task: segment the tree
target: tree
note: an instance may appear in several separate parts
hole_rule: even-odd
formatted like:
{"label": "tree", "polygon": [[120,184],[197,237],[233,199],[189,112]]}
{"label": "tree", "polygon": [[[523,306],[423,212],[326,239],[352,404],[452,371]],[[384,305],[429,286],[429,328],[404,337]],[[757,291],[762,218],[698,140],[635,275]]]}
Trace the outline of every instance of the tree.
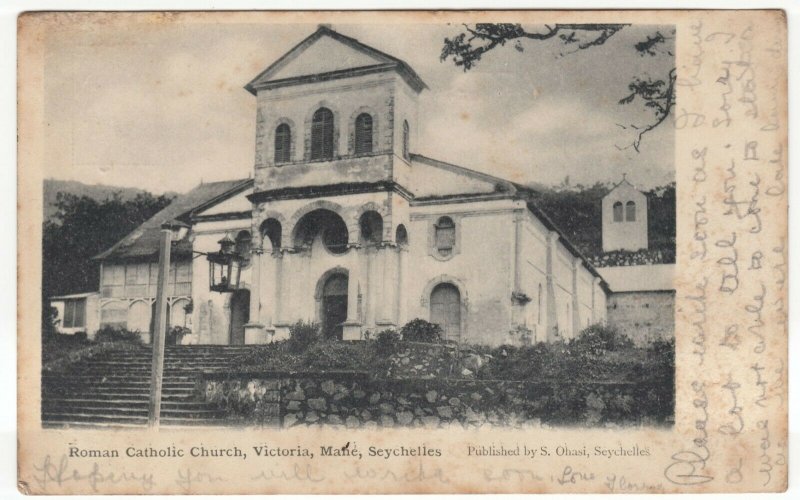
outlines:
{"label": "tree", "polygon": [[58,193],[56,203],[57,213],[43,225],[43,273],[42,292],[44,298],[55,295],[98,290],[99,283],[99,265],[90,258],[107,249],[171,202],[171,198],[163,195],[154,197],[151,193],[139,194],[133,199],[123,201],[119,193],[101,201],[85,196],[63,193]]}
{"label": "tree", "polygon": [[[625,24],[565,24],[545,25],[539,30],[530,30],[519,24],[501,23],[479,23],[472,26],[465,24],[463,32],[451,38],[445,38],[440,58],[442,62],[450,58],[457,67],[462,67],[465,72],[473,68],[487,52],[513,41],[515,50],[524,52],[523,41],[530,40],[537,41],[556,40],[568,50],[561,52],[561,56],[603,45],[611,38],[629,25]],[[639,153],[639,146],[644,135],[662,124],[671,113],[675,104],[676,67],[672,68],[663,78],[656,79],[646,76],[635,78],[628,85],[627,94],[618,101],[620,105],[632,104],[636,101],[642,101],[644,107],[653,113],[653,120],[644,125],[629,125],[637,133],[630,147]],[[656,31],[634,45],[634,49],[641,57],[673,56],[671,41],[674,37],[674,29],[667,35]],[[624,129],[628,126],[618,125]]]}

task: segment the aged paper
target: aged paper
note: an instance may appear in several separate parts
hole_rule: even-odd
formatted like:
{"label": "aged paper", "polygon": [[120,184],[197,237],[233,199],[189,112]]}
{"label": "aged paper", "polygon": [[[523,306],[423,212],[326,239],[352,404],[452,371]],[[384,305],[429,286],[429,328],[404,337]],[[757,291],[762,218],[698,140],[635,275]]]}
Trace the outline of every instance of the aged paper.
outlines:
{"label": "aged paper", "polygon": [[[18,478],[20,491],[30,494],[551,493],[779,492],[788,488],[787,36],[783,11],[227,12],[226,13],[26,13],[19,18],[19,215]],[[171,215],[178,222],[172,247],[174,270],[166,281],[170,326],[183,325],[167,348],[162,426],[147,427],[151,332],[157,331],[157,253],[135,254],[147,229],[156,248],[160,225],[141,227],[91,262],[103,268],[91,286],[42,296],[45,183],[49,178],[139,188],[156,193],[196,193]],[[579,349],[583,329],[593,324],[630,328],[630,352],[651,353],[674,338],[674,413],[668,387],[649,388],[627,380],[503,380],[496,372],[485,375],[501,356],[533,351],[535,345]],[[642,230],[647,242],[647,219],[659,216],[641,192],[673,182],[676,232],[671,257],[647,255],[636,277],[585,254],[540,207],[536,185],[556,185],[567,175],[558,193],[605,181],[628,198],[602,200],[611,225],[631,222],[630,233],[603,226],[601,256],[649,248],[634,240]],[[375,342],[380,330],[398,330],[415,317],[442,326],[443,348],[391,342],[394,380],[266,364],[260,372],[244,369],[251,346],[298,339],[296,320],[317,320],[327,340],[304,359],[316,366],[341,349]],[[45,306],[57,308],[59,341],[84,333],[86,345],[75,357],[55,356],[39,335]],[[610,109],[639,105],[623,124],[597,118],[589,108],[583,121],[563,123],[576,102],[590,102],[590,94],[617,95],[603,104]],[[208,273],[221,233],[247,261],[237,261],[241,275]],[[137,332],[137,347],[121,351],[95,347],[104,322]],[[249,135],[218,134],[216,119],[235,108]],[[466,43],[491,45],[469,68],[452,64]],[[600,50],[631,50],[593,63],[607,68],[581,74],[582,57],[601,57]],[[589,100],[548,100],[548,82]],[[185,130],[172,116],[211,126],[215,136]],[[579,405],[576,421],[537,401]],[[164,149],[170,136],[203,152],[193,157],[184,148]],[[436,366],[436,351],[457,357],[448,370]],[[440,116],[468,102],[452,127]],[[540,286],[521,269],[543,267]],[[555,43],[537,56],[537,36]],[[576,62],[561,75],[547,65]],[[176,403],[169,396],[186,389],[187,399]],[[440,62],[445,37],[454,43]],[[562,147],[576,135],[584,146]]]}

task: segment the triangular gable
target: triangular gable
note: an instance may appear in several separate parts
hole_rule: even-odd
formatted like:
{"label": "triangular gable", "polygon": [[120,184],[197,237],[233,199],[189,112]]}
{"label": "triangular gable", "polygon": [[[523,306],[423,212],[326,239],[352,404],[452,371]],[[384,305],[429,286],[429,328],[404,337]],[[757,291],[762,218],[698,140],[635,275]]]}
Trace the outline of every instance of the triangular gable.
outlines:
{"label": "triangular gable", "polygon": [[414,173],[411,189],[415,197],[424,198],[435,196],[447,196],[459,194],[467,195],[478,194],[487,194],[501,192],[515,192],[515,186],[507,180],[448,163],[436,160],[412,153],[411,158],[413,162]]}
{"label": "triangular gable", "polygon": [[247,212],[252,209],[252,203],[247,197],[254,192],[251,186],[250,188],[232,196],[214,201],[192,212],[192,217],[200,217],[213,215],[228,214]]}
{"label": "triangular gable", "polygon": [[289,83],[313,76],[326,75],[330,78],[347,76],[351,70],[382,70],[397,69],[403,78],[418,92],[427,86],[405,62],[366,45],[357,40],[340,34],[325,26],[320,26],[317,31],[302,41],[271,65],[244,87],[254,95],[259,88],[272,84]]}

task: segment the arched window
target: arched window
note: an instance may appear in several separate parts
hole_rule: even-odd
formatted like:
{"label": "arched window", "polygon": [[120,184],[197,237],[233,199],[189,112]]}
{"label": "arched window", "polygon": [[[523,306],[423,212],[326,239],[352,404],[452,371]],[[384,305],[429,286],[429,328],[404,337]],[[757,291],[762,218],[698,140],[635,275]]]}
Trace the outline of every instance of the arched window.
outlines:
{"label": "arched window", "polygon": [[403,157],[407,160],[409,157],[409,134],[410,134],[408,122],[404,120],[403,125]]}
{"label": "arched window", "polygon": [[311,129],[311,160],[332,159],[333,155],[334,116],[331,110],[323,107],[317,110],[313,115]]}
{"label": "arched window", "polygon": [[236,247],[235,246],[236,251],[242,259],[242,266],[249,264],[252,242],[252,238],[249,231],[240,231],[237,236],[235,241]]}
{"label": "arched window", "polygon": [[382,242],[383,220],[378,212],[370,210],[365,212],[360,216],[359,223],[361,234],[361,241],[366,244],[374,244]]}
{"label": "arched window", "polygon": [[356,119],[355,124],[355,154],[362,154],[371,153],[373,150],[372,138],[373,134],[373,121],[371,116],[367,113],[360,113]]}
{"label": "arched window", "polygon": [[281,246],[281,237],[282,229],[281,224],[278,220],[271,218],[263,222],[261,226],[261,232],[263,237],[270,242],[273,251],[279,249]]}
{"label": "arched window", "polygon": [[275,131],[274,156],[274,161],[276,164],[289,162],[291,158],[291,130],[289,125],[284,123],[278,126]]}
{"label": "arched window", "polygon": [[455,243],[455,224],[451,218],[446,216],[444,216],[439,219],[435,225],[435,245],[436,249],[441,256],[448,256],[452,254]]}
{"label": "arched window", "polygon": [[395,240],[396,244],[401,245],[408,245],[408,236],[407,231],[404,225],[400,223],[396,230]]}
{"label": "arched window", "polygon": [[459,340],[461,333],[461,303],[459,289],[451,283],[440,283],[432,290],[430,300],[430,318],[431,323],[437,324],[442,328],[444,340]]}
{"label": "arched window", "polygon": [[629,200],[626,204],[626,221],[635,221],[636,219],[636,207],[635,202]]}
{"label": "arched window", "polygon": [[613,221],[616,222],[622,222],[623,220],[623,204],[620,202],[615,202],[613,205]]}

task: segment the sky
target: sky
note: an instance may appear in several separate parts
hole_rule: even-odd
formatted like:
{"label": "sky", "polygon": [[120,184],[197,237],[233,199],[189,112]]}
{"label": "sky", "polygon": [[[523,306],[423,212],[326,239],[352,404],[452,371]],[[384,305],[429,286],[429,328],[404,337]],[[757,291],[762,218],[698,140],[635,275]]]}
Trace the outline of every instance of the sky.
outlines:
{"label": "sky", "polygon": [[[199,183],[252,176],[255,134],[255,97],[242,88],[256,75],[316,29],[316,24],[208,23],[161,22],[60,27],[48,34],[44,63],[45,142],[45,177],[142,188],[155,192],[186,191]],[[523,53],[508,45],[487,53],[469,73],[439,58],[444,38],[459,33],[460,25],[435,24],[395,25],[333,24],[331,28],[408,62],[430,87],[419,96],[420,134],[413,152],[524,183],[559,184],[568,176],[571,183],[617,182],[624,174],[642,189],[674,181],[674,131],[669,121],[644,137],[639,154],[630,147],[635,135],[629,124],[644,125],[651,119],[641,104],[619,105],[633,76],[664,77],[675,64],[671,57],[641,57],[632,45],[658,30],[668,35],[670,27],[633,26],[623,29],[603,45],[560,56],[565,48],[555,40],[523,42]]]}

